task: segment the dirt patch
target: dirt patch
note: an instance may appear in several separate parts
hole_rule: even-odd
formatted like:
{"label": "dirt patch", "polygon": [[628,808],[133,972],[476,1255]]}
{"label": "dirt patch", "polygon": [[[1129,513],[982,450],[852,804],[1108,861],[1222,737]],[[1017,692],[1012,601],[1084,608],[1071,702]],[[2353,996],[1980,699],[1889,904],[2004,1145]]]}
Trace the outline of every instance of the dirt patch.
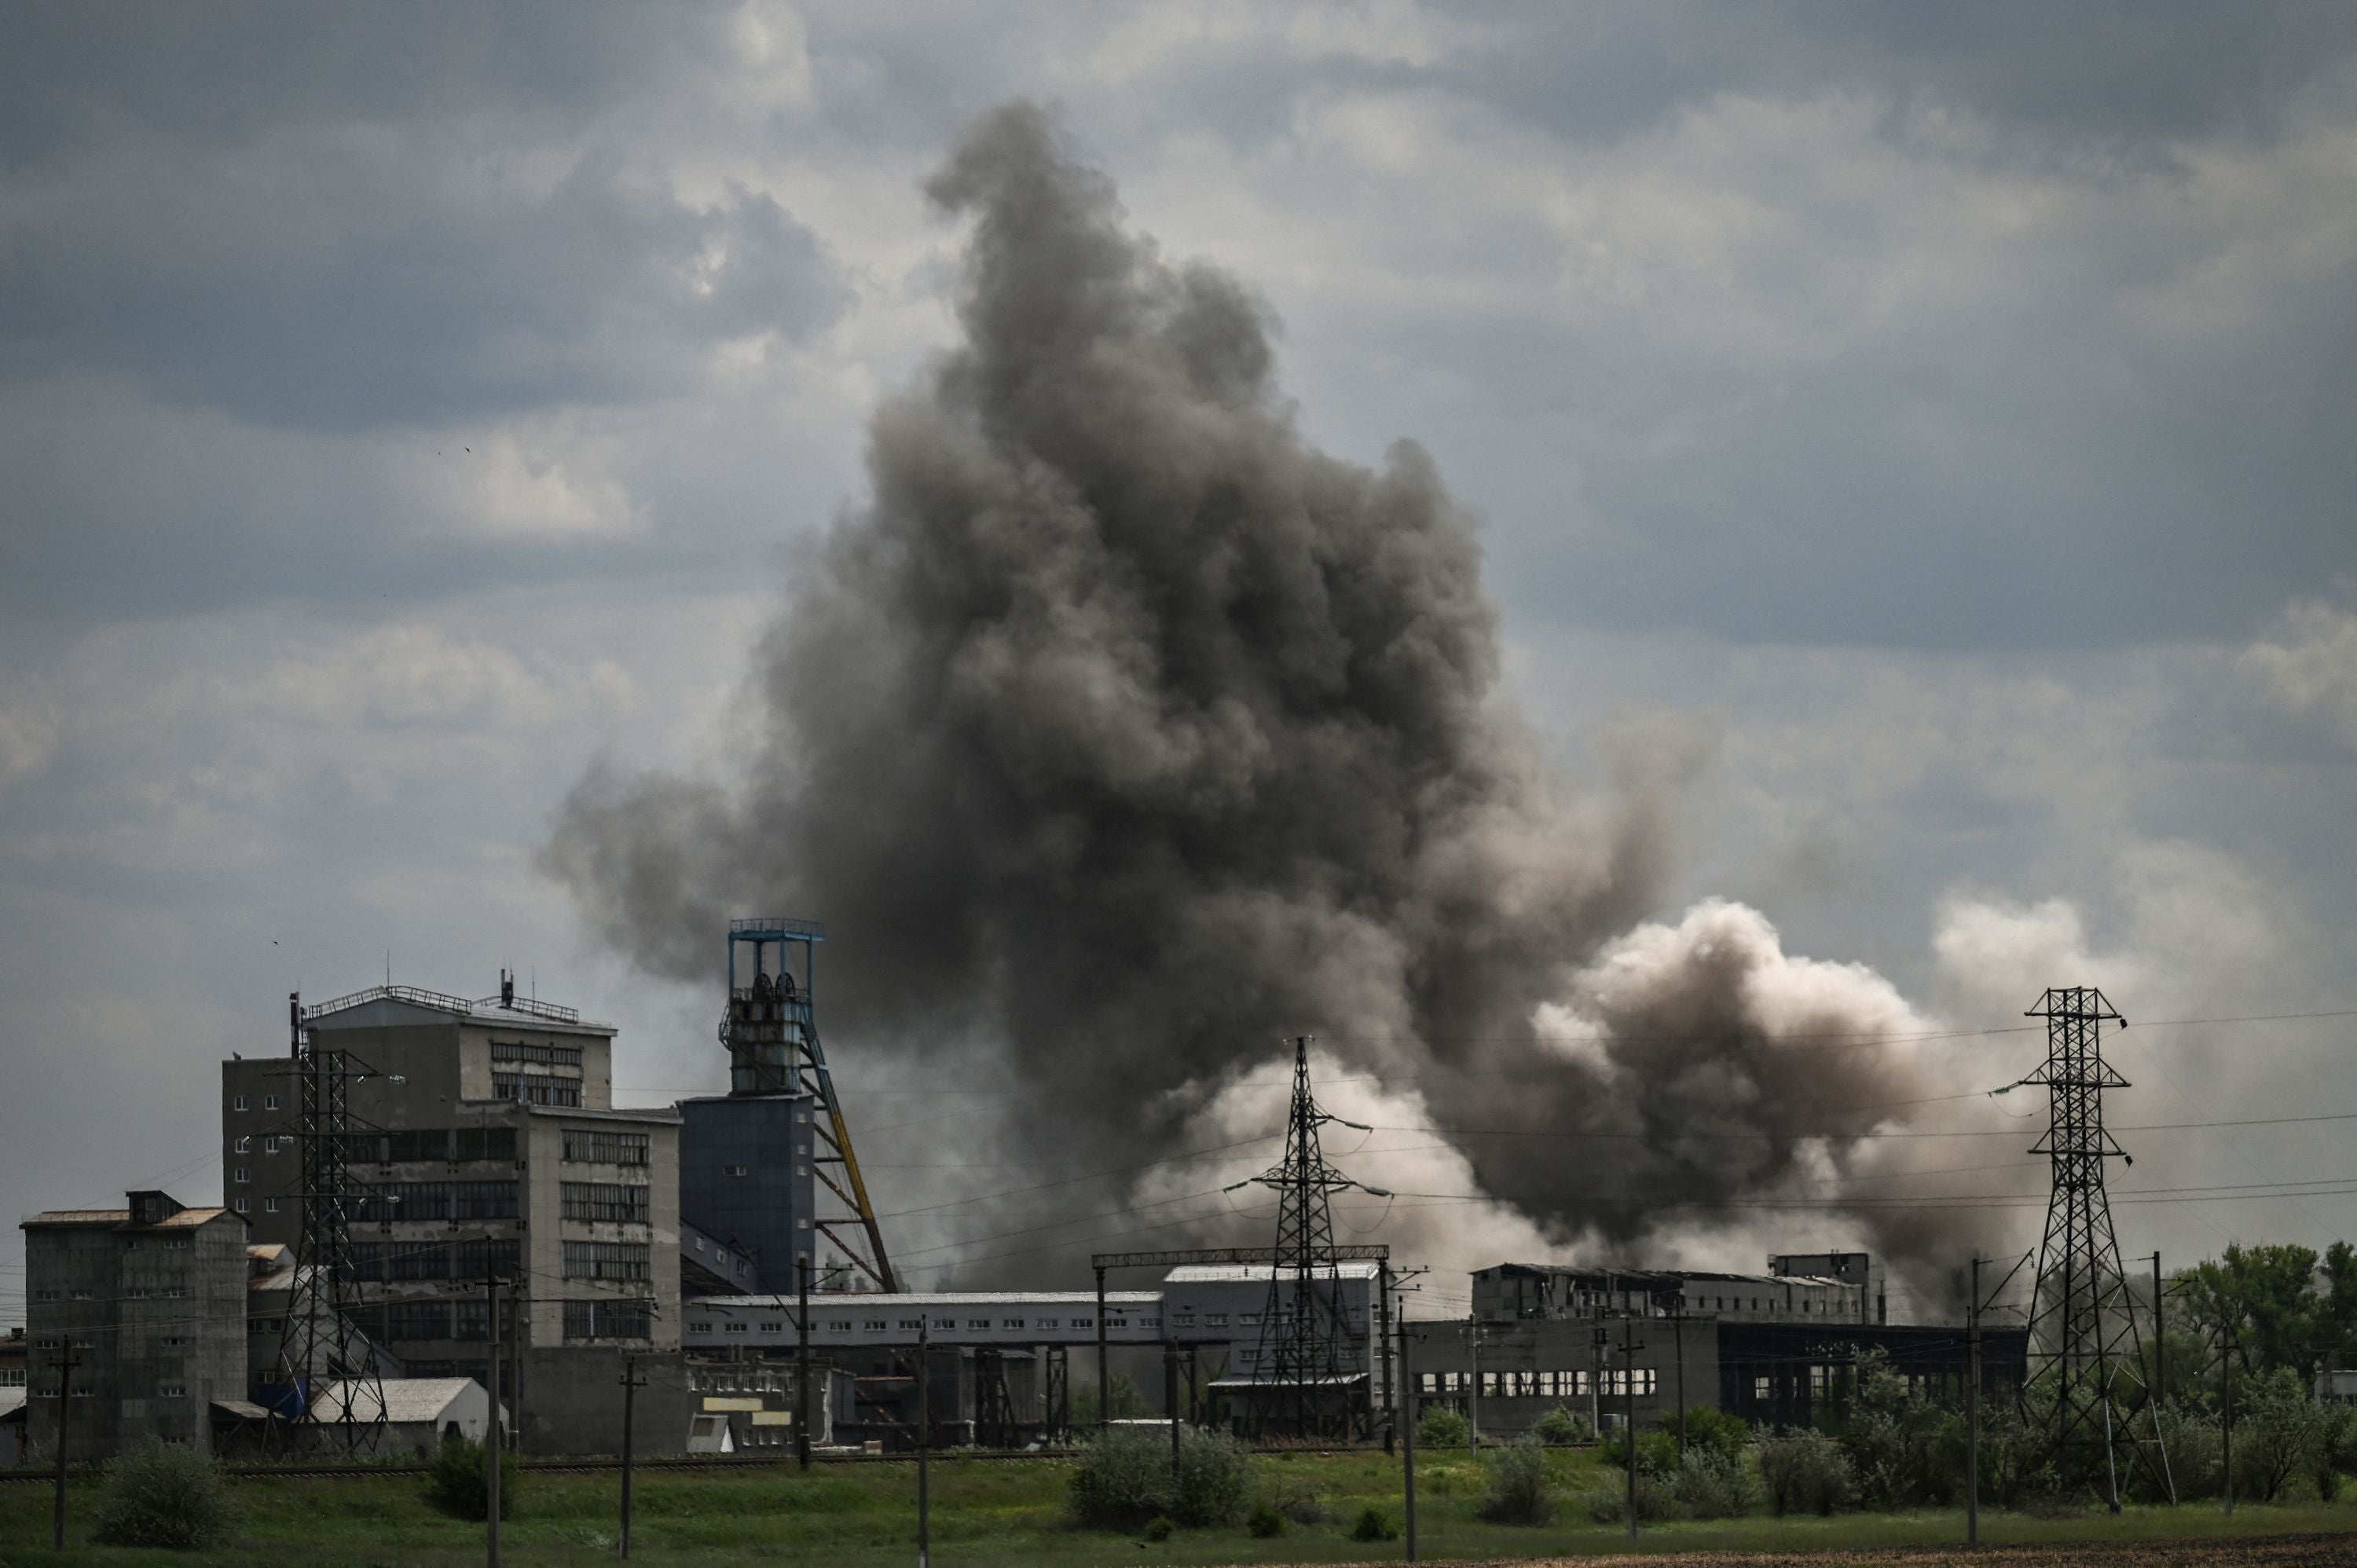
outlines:
{"label": "dirt patch", "polygon": [[[1822,1552],[1704,1552],[1636,1555],[1625,1553],[1528,1560],[1524,1568],[1625,1568],[1639,1562],[1650,1568],[1837,1568],[1885,1564],[1897,1568],[2344,1568],[2357,1562],[2357,1536],[2303,1535],[1998,1546],[1937,1548],[1897,1548]],[[1454,1560],[1431,1563],[1430,1568],[1480,1568],[1481,1560]]]}

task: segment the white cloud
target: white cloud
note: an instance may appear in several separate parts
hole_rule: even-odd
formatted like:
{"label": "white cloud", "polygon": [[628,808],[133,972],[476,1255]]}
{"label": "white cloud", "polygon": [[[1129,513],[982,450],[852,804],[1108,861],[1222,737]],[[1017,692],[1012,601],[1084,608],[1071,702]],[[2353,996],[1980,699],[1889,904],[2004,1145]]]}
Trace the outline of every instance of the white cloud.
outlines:
{"label": "white cloud", "polygon": [[2319,720],[2349,745],[2357,747],[2357,614],[2317,599],[2298,601],[2287,609],[2269,636],[2244,650],[2238,667],[2266,700],[2285,712]]}

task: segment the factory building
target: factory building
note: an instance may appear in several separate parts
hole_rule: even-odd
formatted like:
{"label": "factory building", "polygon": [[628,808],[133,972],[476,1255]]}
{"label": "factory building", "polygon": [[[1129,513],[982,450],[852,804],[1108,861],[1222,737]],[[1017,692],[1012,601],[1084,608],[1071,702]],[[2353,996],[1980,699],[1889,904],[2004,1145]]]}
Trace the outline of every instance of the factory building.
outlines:
{"label": "factory building", "polygon": [[[1473,1319],[1488,1325],[1538,1319],[1577,1319],[1617,1316],[1708,1315],[1725,1320],[1772,1323],[1878,1323],[1886,1318],[1881,1269],[1864,1253],[1779,1256],[1770,1260],[1770,1273],[1758,1274],[1504,1262],[1473,1273]],[[1797,1272],[1824,1265],[1824,1273]]]}
{"label": "factory building", "polygon": [[245,1393],[247,1272],[245,1223],[224,1208],[188,1208],[159,1190],[131,1191],[124,1208],[43,1212],[23,1220],[27,1299],[26,1440],[46,1448],[56,1444],[62,1414],[70,1459],[111,1455],[127,1444],[153,1437],[212,1452],[216,1402],[241,1400]]}
{"label": "factory building", "polygon": [[[502,1278],[506,1371],[499,1395],[514,1414],[527,1451],[613,1452],[619,1446],[619,1402],[608,1396],[624,1354],[673,1352],[679,1344],[679,1113],[612,1107],[612,1026],[583,1020],[571,1009],[518,996],[505,976],[499,995],[478,1002],[405,986],[379,986],[303,1010],[314,1049],[347,1052],[350,1132],[344,1171],[354,1200],[349,1262],[361,1301],[355,1325],[416,1378],[482,1377],[490,1329],[487,1278]],[[259,1244],[295,1246],[303,1231],[292,1058],[239,1058],[222,1064],[224,1190]],[[673,1376],[641,1395],[641,1415],[660,1430],[674,1404],[683,1429],[686,1391],[673,1359]]]}
{"label": "factory building", "polygon": [[[1970,1377],[1970,1348],[1964,1333],[1948,1326],[1735,1319],[1646,1314],[1594,1318],[1535,1317],[1506,1322],[1465,1321],[1412,1324],[1408,1386],[1416,1413],[1442,1406],[1471,1416],[1484,1438],[1512,1439],[1558,1406],[1587,1418],[1601,1432],[1623,1423],[1631,1401],[1640,1429],[1674,1420],[1678,1408],[1707,1405],[1758,1425],[1799,1426],[1838,1418],[1854,1391],[1859,1357],[1879,1349],[1919,1391],[1961,1401]],[[2027,1374],[2027,1330],[2016,1327],[1983,1330],[1983,1392],[1991,1401],[2010,1400]]]}

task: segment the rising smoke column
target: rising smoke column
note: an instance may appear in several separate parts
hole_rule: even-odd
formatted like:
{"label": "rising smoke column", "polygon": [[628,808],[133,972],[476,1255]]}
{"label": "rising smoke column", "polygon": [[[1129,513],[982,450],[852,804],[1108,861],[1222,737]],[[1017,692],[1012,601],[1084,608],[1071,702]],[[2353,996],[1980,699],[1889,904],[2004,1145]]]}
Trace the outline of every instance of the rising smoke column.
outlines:
{"label": "rising smoke column", "polygon": [[[1062,1093],[1025,1113],[1024,1136],[1073,1156],[1142,1159],[1178,1147],[1220,1087],[1271,1060],[1281,1034],[1314,1031],[1351,1063],[1419,1085],[1444,1122],[1533,1129],[1655,1124],[1668,1114],[1749,1128],[1838,1099],[1885,1099],[1886,1083],[1764,1082],[1746,1067],[1771,1024],[1749,1015],[1738,973],[1702,957],[1623,1017],[1576,978],[1652,901],[1663,833],[1642,792],[1618,809],[1571,800],[1549,779],[1500,691],[1497,622],[1473,526],[1419,446],[1402,441],[1372,470],[1310,446],[1276,384],[1267,314],[1238,283],[1209,266],[1172,264],[1126,230],[1109,180],[1066,155],[1039,111],[1015,104],[981,121],[927,188],[944,212],[971,219],[956,349],[874,417],[867,461],[874,497],[797,559],[780,615],[759,648],[741,777],[724,783],[594,772],[567,803],[546,856],[599,935],[648,970],[708,984],[716,934],[731,914],[792,912],[829,922],[823,987],[832,1034],[964,1082],[1000,1073]],[[1652,1148],[1476,1140],[1467,1151],[1481,1184],[1560,1236],[1641,1234],[1641,1215],[1581,1211],[1582,1188],[1720,1191],[1795,1168],[1789,1139],[1714,1168],[1671,1135]],[[1542,1047],[1542,1007],[1558,1002],[1601,1032],[1666,1018],[1700,1042],[1583,1058]]]}

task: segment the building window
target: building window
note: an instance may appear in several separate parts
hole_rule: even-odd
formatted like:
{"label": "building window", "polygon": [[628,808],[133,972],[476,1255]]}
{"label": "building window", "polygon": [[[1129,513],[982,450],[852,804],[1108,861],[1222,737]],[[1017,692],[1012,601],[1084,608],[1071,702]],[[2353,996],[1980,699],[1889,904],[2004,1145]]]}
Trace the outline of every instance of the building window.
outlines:
{"label": "building window", "polygon": [[249,1184],[251,1179],[250,1168],[245,1166],[235,1167],[233,1180],[239,1184]]}
{"label": "building window", "polygon": [[252,1139],[251,1135],[241,1135],[235,1140],[233,1152],[239,1154],[247,1154],[251,1152]]}
{"label": "building window", "polygon": [[248,1197],[241,1195],[234,1198],[234,1211],[241,1214],[250,1213],[251,1208],[251,1201]]}
{"label": "building window", "polygon": [[724,1174],[730,1177],[745,1177],[749,1176],[749,1166],[743,1164],[731,1164],[724,1166]]}
{"label": "building window", "polygon": [[782,1321],[762,1321],[759,1326],[760,1331],[765,1334],[777,1334],[783,1332],[783,1326]]}
{"label": "building window", "polygon": [[275,1093],[265,1095],[264,1101],[264,1110],[268,1111],[275,1111],[280,1109],[280,1097]]}
{"label": "building window", "polygon": [[741,1322],[730,1321],[724,1326],[725,1332],[730,1334],[739,1334],[747,1332],[747,1325]]}
{"label": "building window", "polygon": [[582,1105],[581,1085],[578,1079],[495,1073],[493,1077],[494,1098],[521,1103],[560,1108],[578,1108]]}
{"label": "building window", "polygon": [[568,1162],[644,1165],[649,1164],[649,1135],[642,1133],[627,1133],[570,1128],[564,1130],[563,1159]]}
{"label": "building window", "polygon": [[903,1331],[920,1331],[923,1326],[921,1320],[914,1319],[898,1320],[898,1328]]}
{"label": "building window", "polygon": [[231,1104],[232,1111],[244,1112],[249,1109],[248,1096],[242,1094],[232,1096]]}
{"label": "building window", "polygon": [[[652,1303],[643,1300],[579,1300],[565,1302],[565,1337],[569,1340],[596,1339],[645,1339],[650,1337]],[[697,1325],[697,1330],[708,1332],[709,1325]]]}
{"label": "building window", "polygon": [[881,1332],[885,1330],[887,1326],[884,1320],[866,1320],[863,1325],[864,1331],[872,1332]]}
{"label": "building window", "polygon": [[280,1213],[280,1198],[274,1197],[264,1198],[264,1213]]}
{"label": "building window", "polygon": [[1772,1400],[1772,1389],[1771,1379],[1766,1375],[1756,1375],[1753,1380],[1753,1396],[1756,1402],[1768,1402]]}
{"label": "building window", "polygon": [[273,1155],[279,1152],[281,1141],[280,1137],[274,1135],[264,1136],[263,1152],[266,1155]]}
{"label": "building window", "polygon": [[565,1240],[562,1244],[563,1270],[565,1278],[630,1282],[644,1282],[651,1278],[650,1248],[649,1243]]}
{"label": "building window", "polygon": [[187,1393],[186,1385],[175,1383],[158,1384],[157,1392],[160,1397],[168,1398],[185,1398]]}
{"label": "building window", "polygon": [[581,1047],[493,1040],[489,1047],[491,1060],[527,1062],[544,1066],[568,1067],[577,1069],[583,1066],[583,1052]]}
{"label": "building window", "polygon": [[566,1182],[561,1184],[562,1219],[577,1221],[643,1224],[649,1221],[650,1187],[644,1185]]}

